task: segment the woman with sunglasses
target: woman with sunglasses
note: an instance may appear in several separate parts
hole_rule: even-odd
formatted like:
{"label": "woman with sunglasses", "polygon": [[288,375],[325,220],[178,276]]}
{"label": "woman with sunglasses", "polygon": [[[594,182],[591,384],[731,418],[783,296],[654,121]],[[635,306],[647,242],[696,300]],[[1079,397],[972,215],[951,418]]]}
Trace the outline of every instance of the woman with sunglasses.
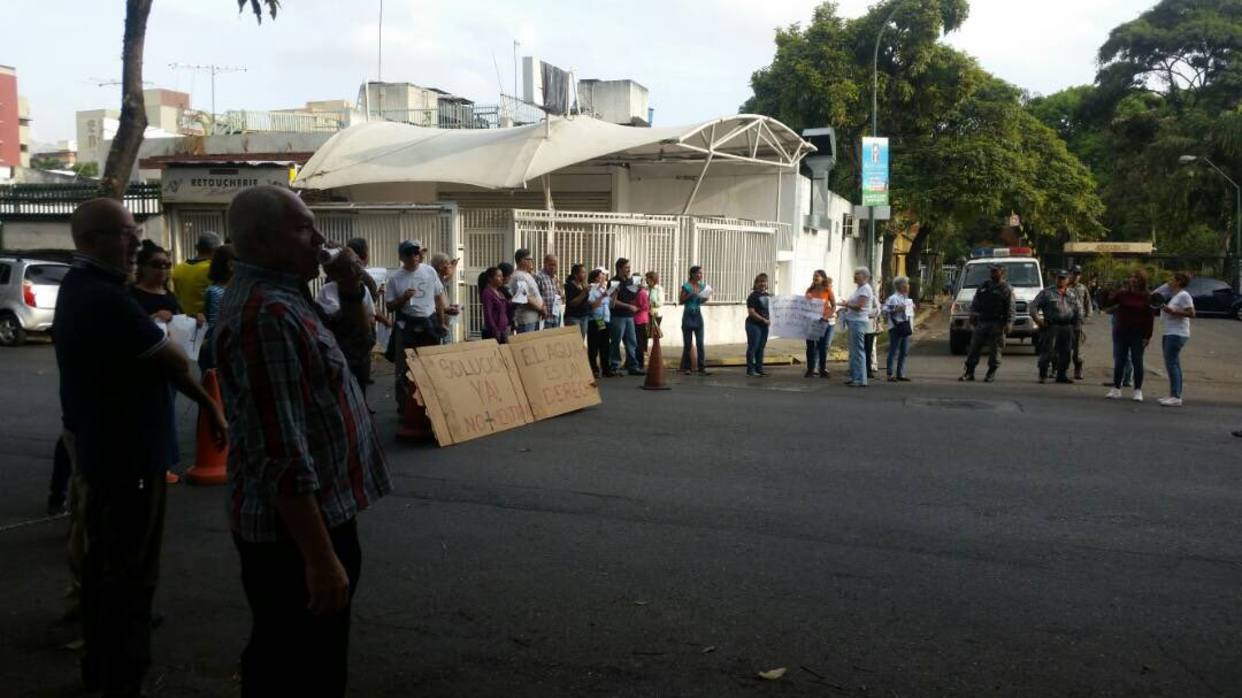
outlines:
{"label": "woman with sunglasses", "polygon": [[[183,314],[182,308],[177,298],[168,288],[172,265],[166,250],[149,240],[143,240],[137,256],[136,263],[135,280],[130,289],[132,295],[145,312],[158,322],[168,323],[174,315]],[[171,484],[179,482],[179,476],[169,469],[166,473],[166,483]],[[174,452],[171,463],[179,464],[179,452]],[[205,319],[200,313],[197,324],[202,325]],[[177,440],[175,434],[171,442],[175,451]],[[176,425],[175,414],[170,424]]]}

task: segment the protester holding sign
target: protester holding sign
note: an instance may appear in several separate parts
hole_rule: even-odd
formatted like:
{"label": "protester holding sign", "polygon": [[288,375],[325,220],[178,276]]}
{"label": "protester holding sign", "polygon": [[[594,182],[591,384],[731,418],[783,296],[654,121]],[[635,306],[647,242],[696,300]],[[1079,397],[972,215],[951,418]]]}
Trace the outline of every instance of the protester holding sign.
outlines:
{"label": "protester holding sign", "polygon": [[832,287],[832,279],[822,270],[816,270],[813,275],[812,285],[806,291],[806,298],[824,301],[823,316],[817,325],[813,326],[814,333],[808,335],[806,342],[806,367],[805,377],[809,378],[815,376],[818,369],[818,375],[823,378],[831,377],[827,368],[827,358],[835,328],[836,302]]}
{"label": "protester holding sign", "polygon": [[684,306],[681,326],[683,337],[683,351],[680,366],[685,375],[690,375],[692,371],[690,352],[691,341],[695,342],[697,353],[697,369],[700,375],[707,375],[704,345],[704,321],[701,310],[702,303],[711,296],[711,288],[704,281],[704,272],[701,266],[697,265],[690,267],[687,281],[682,284],[678,301]]}
{"label": "protester holding sign", "polygon": [[768,274],[760,273],[754,280],[751,294],[747,298],[747,315],[745,326],[747,337],[747,376],[767,376],[763,369],[764,352],[768,338],[770,323],[768,281]]}
{"label": "protester holding sign", "polygon": [[914,303],[909,297],[909,277],[901,276],[893,280],[894,292],[884,303],[882,313],[889,335],[889,348],[887,360],[887,381],[892,382],[907,382],[911,380],[906,376],[905,365],[910,347],[915,309]]}

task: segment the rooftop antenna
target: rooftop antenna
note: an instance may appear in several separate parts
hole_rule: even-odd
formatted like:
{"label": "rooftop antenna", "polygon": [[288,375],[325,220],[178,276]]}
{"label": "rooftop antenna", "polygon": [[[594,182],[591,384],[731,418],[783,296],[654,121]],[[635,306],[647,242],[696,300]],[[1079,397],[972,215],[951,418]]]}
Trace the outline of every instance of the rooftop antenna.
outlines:
{"label": "rooftop antenna", "polygon": [[211,123],[214,130],[216,112],[215,105],[215,78],[217,74],[237,72],[246,72],[247,68],[243,66],[224,66],[213,64],[193,64],[169,63],[169,69],[176,70],[205,71],[210,73],[211,87]]}
{"label": "rooftop antenna", "polygon": [[382,82],[382,36],[383,14],[383,0],[379,0],[378,44],[377,61],[377,81]]}

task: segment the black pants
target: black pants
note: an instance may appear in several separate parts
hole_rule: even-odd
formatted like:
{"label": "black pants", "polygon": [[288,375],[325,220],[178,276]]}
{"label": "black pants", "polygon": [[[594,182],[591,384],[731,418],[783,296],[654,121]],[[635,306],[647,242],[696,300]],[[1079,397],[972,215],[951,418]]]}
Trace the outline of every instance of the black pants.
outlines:
{"label": "black pants", "polygon": [[1081,374],[1083,369],[1083,361],[1080,352],[1081,345],[1083,344],[1084,334],[1081,327],[1075,327],[1073,332],[1072,351],[1072,362],[1076,374]]}
{"label": "black pants", "polygon": [[602,367],[603,373],[611,373],[609,362],[610,335],[607,326],[603,326],[593,317],[589,322],[587,329],[588,357],[590,366],[594,374],[600,375]]}
{"label": "black pants", "polygon": [[393,328],[393,341],[395,345],[394,371],[395,377],[394,396],[399,414],[403,409],[409,396],[409,389],[407,376],[408,370],[405,357],[405,349],[440,345],[440,338],[434,333],[435,321],[433,317],[425,318],[403,318],[404,328],[397,326]]}
{"label": "black pants", "polygon": [[[351,610],[350,605],[332,617],[317,616],[308,611],[304,559],[292,539],[275,543],[254,543],[243,541],[235,533],[234,541],[240,555],[243,585],[252,614],[251,636],[242,656],[242,698],[280,696],[343,696],[347,685],[348,644]],[[355,520],[328,531],[334,550],[349,578],[351,599],[356,591],[360,573],[361,555]]]}
{"label": "black pants", "polygon": [[107,695],[137,695],[150,663],[151,609],[159,572],[159,560],[165,512],[166,488],[163,471],[142,480],[123,483],[91,480],[85,489],[85,553],[82,572],[81,613],[84,647],[81,665],[83,680],[88,690],[101,690]]}
{"label": "black pants", "polygon": [[69,482],[72,470],[70,457],[63,438],[59,438],[55,444],[52,475],[49,486],[49,497],[48,502],[50,508],[52,504],[64,504],[68,494]]}
{"label": "black pants", "polygon": [[1072,325],[1049,324],[1041,332],[1042,345],[1038,363],[1039,375],[1044,378],[1048,375],[1050,365],[1058,378],[1065,378],[1070,363],[1074,329]]}
{"label": "black pants", "polygon": [[990,373],[994,373],[1000,366],[1005,342],[1005,325],[997,322],[978,322],[972,331],[971,341],[965,365],[966,372],[973,375],[984,351],[988,353],[988,365]]}

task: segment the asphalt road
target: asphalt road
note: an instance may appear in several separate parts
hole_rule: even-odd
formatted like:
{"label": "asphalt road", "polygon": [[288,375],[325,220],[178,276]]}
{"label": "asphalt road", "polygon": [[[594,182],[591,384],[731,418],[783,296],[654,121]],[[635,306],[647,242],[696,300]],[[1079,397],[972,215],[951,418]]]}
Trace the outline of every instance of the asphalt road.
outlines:
{"label": "asphalt road", "polygon": [[[1087,382],[1073,386],[1037,385],[1030,349],[1012,348],[996,384],[959,384],[960,361],[934,333],[924,334],[910,365],[917,382],[848,390],[838,380],[802,379],[799,367],[781,369],[770,379],[748,379],[736,368],[705,378],[674,378],[671,393],[639,392],[636,378],[605,381],[603,406],[446,449],[396,446],[389,406],[376,399],[397,491],[361,517],[364,564],[353,632],[351,686],[357,696],[1097,695],[1242,696],[1242,459],[1230,429],[1242,428],[1242,322],[1203,319],[1186,351],[1187,407],[1175,411],[1154,404],[1167,388],[1160,374],[1149,374],[1148,403],[1102,400],[1107,331],[1092,326]],[[65,521],[20,524],[41,514],[57,418],[55,369],[50,346],[40,345],[0,353],[0,663],[0,693],[6,696],[75,696],[76,656],[60,647],[75,631],[59,623]],[[162,696],[231,696],[248,617],[225,519],[223,490],[176,486],[170,499],[153,678]],[[755,673],[781,667],[785,677],[767,682]],[[1161,372],[1157,346],[1148,355]]]}

